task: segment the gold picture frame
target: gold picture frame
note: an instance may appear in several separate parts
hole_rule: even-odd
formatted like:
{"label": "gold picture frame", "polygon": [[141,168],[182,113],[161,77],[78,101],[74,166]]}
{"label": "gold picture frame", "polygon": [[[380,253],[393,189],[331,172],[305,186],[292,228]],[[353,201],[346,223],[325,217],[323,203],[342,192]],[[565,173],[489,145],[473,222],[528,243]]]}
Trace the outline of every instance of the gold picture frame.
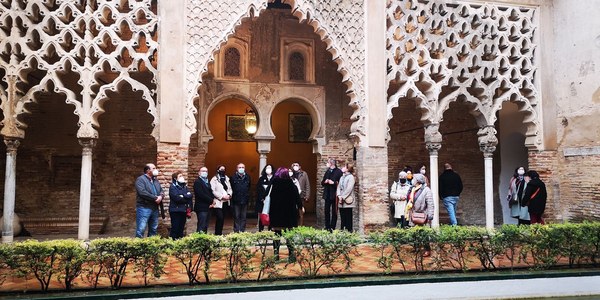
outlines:
{"label": "gold picture frame", "polygon": [[226,114],[226,141],[231,142],[253,142],[254,138],[246,131],[245,124],[245,115],[236,115]]}
{"label": "gold picture frame", "polygon": [[288,119],[288,141],[291,143],[307,143],[311,141],[309,139],[312,132],[312,119],[310,114],[290,113]]}

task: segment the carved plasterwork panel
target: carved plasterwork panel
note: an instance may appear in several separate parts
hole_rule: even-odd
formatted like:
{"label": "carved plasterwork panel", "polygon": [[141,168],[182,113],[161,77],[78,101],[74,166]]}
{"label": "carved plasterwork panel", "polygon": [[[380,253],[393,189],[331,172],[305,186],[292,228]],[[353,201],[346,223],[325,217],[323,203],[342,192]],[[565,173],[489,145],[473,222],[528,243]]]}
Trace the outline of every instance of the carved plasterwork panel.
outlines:
{"label": "carved plasterwork panel", "polygon": [[[98,117],[103,111],[103,102],[108,99],[107,92],[119,90],[123,84],[129,84],[133,91],[141,91],[143,99],[149,103],[148,111],[154,118],[153,137],[158,138],[158,117],[155,90],[158,21],[153,0],[104,0],[92,1],[0,0],[0,50],[0,66],[6,74],[7,89],[0,90],[5,122],[1,134],[23,136],[26,125],[18,117],[27,111],[24,104],[35,101],[34,94],[52,87],[54,92],[64,94],[66,102],[75,106],[75,114],[79,117],[77,137],[82,138],[97,138]],[[35,82],[29,82],[28,74],[34,74]],[[139,80],[141,73],[145,73],[146,80]],[[77,78],[76,82],[68,81],[66,77]],[[10,81],[16,81],[14,88]]]}
{"label": "carved plasterwork panel", "polygon": [[[348,94],[351,98],[350,104],[354,109],[352,131],[352,135],[358,138],[364,135],[364,117],[365,113],[363,76],[364,68],[364,19],[363,0],[290,0],[284,1],[292,6],[293,13],[301,22],[305,21],[314,28],[316,32],[327,45],[327,49],[331,52],[334,60],[338,65],[338,70],[343,76],[343,80],[348,88]],[[202,76],[207,71],[209,62],[213,59],[214,55],[232,34],[243,18],[251,16],[258,16],[261,10],[266,9],[269,0],[237,0],[217,1],[187,0],[186,39],[186,85],[187,91],[185,123],[185,129],[188,136],[196,132],[196,126],[194,100],[197,99]]]}
{"label": "carved plasterwork panel", "polygon": [[392,110],[401,98],[415,98],[423,114],[422,121],[426,124],[439,124],[450,103],[462,97],[473,107],[472,112],[481,127],[494,125],[497,112],[505,101],[514,101],[526,115],[527,137],[526,145],[537,148],[541,143],[541,128],[538,113],[539,86],[536,78],[537,68],[537,37],[539,8],[535,7],[524,7],[490,2],[480,3],[434,0],[419,1],[403,0],[389,0],[387,7],[388,28],[387,39],[388,78],[392,92],[388,102],[388,121],[392,116]]}

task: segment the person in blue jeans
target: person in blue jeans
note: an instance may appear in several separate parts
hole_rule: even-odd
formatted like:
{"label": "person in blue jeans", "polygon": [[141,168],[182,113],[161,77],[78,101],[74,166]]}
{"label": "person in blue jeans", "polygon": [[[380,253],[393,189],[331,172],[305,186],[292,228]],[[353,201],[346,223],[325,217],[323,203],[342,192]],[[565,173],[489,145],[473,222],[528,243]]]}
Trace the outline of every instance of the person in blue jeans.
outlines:
{"label": "person in blue jeans", "polygon": [[135,236],[141,238],[144,234],[148,227],[148,236],[153,236],[157,234],[159,210],[159,205],[162,206],[162,202],[164,195],[162,188],[157,178],[159,171],[154,164],[149,163],[144,166],[144,174],[138,177],[135,182],[136,194],[136,229]]}
{"label": "person in blue jeans", "polygon": [[460,177],[452,168],[451,163],[445,163],[445,168],[444,172],[440,175],[439,180],[439,194],[443,201],[443,203],[447,210],[449,215],[451,225],[457,225],[456,213],[456,209],[459,197],[463,189],[462,181]]}

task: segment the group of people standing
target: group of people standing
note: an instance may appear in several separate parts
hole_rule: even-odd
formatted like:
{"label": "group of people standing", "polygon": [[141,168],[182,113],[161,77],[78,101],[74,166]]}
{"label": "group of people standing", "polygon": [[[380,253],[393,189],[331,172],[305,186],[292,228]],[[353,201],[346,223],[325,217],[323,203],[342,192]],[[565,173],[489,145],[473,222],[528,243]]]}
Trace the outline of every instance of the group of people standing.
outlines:
{"label": "group of people standing", "polygon": [[[171,219],[171,226],[170,237],[177,239],[183,237],[186,220],[190,218],[193,210],[197,216],[197,231],[207,233],[210,219],[215,216],[215,223],[214,234],[223,235],[224,217],[224,210],[229,208],[232,212],[234,221],[233,228],[234,232],[244,232],[246,228],[247,207],[251,197],[251,178],[245,171],[244,163],[239,163],[235,173],[230,177],[226,175],[226,167],[222,165],[218,166],[215,175],[209,178],[209,173],[206,167],[199,168],[198,177],[194,182],[192,192],[188,187],[187,182],[182,172],[173,172],[169,191],[169,212]],[[265,166],[256,185],[257,191],[257,201],[256,206],[257,212],[262,211],[262,206],[268,194],[271,198],[271,221],[268,228],[280,233],[282,229],[294,228],[303,222],[304,202],[308,201],[310,194],[310,184],[307,173],[302,170],[298,162],[294,162],[290,169],[281,166],[275,173],[272,165]],[[147,164],[144,168],[144,174],[136,178],[136,237],[142,237],[148,227],[148,236],[157,235],[159,211],[163,206],[164,193],[157,177],[159,173],[154,164]],[[259,221],[259,230],[264,230],[265,225]]]}
{"label": "group of people standing", "polygon": [[[404,228],[411,226],[429,224],[433,219],[434,209],[433,194],[429,186],[429,181],[426,176],[426,165],[421,165],[419,169],[419,173],[413,175],[411,166],[406,166],[399,174],[398,181],[394,182],[390,190],[391,207],[393,216],[397,223],[397,226]],[[455,214],[459,196],[462,191],[462,182],[460,176],[452,170],[452,166],[448,163],[445,163],[445,170],[440,176],[439,180],[440,186],[440,197],[448,211],[452,225],[457,225],[456,215]],[[414,216],[423,214],[426,217],[418,219]]]}
{"label": "group of people standing", "polygon": [[[247,208],[251,195],[251,178],[245,171],[245,164],[239,163],[232,177],[227,176],[225,165],[220,165],[216,170],[216,174],[209,179],[209,173],[206,167],[199,168],[198,176],[193,185],[193,192],[188,189],[187,182],[182,172],[174,172],[169,190],[169,212],[171,219],[171,229],[170,236],[175,239],[183,237],[186,220],[190,218],[192,210],[197,216],[197,232],[208,232],[209,221],[213,215],[216,219],[214,233],[222,236],[224,223],[224,209],[229,207],[233,214],[234,223],[233,228],[234,232],[245,232]],[[281,234],[282,230],[296,227],[303,224],[304,203],[308,201],[311,193],[310,181],[306,172],[302,170],[299,162],[293,162],[291,168],[281,167],[276,170],[269,164],[264,167],[256,184],[256,210],[260,215],[266,198],[270,198],[269,224],[264,224],[259,217],[258,226],[259,232],[267,228]],[[407,166],[399,172],[398,180],[393,183],[390,192],[392,215],[400,228],[430,224],[434,216],[434,206],[433,195],[427,178],[425,165],[421,165],[418,173],[413,174],[411,166]],[[353,209],[356,205],[354,167],[350,164],[345,164],[340,170],[335,159],[328,159],[322,181],[325,219],[325,229],[331,231],[336,228],[338,210],[342,230],[353,231]],[[517,218],[519,224],[545,223],[542,218],[545,208],[547,195],[545,186],[535,171],[526,172],[524,167],[518,167],[510,182],[507,200],[510,207],[512,217]],[[149,236],[157,234],[159,212],[165,195],[156,177],[159,173],[154,164],[147,164],[144,168],[144,174],[136,178],[136,237],[142,237],[147,227]],[[457,225],[456,209],[463,186],[460,176],[455,172],[450,164],[446,162],[443,173],[439,176],[439,195],[448,213],[451,225]]]}

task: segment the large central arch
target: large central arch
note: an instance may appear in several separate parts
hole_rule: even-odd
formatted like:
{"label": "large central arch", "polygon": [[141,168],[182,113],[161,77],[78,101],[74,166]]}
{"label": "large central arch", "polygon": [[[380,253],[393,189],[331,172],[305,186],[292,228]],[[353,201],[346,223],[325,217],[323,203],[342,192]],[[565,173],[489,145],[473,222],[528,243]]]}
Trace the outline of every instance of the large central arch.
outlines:
{"label": "large central arch", "polygon": [[[364,75],[365,48],[363,43],[364,35],[364,12],[362,0],[317,0],[313,1],[303,0],[282,1],[292,6],[292,12],[301,22],[305,22],[313,27],[315,31],[327,45],[327,50],[331,53],[345,84],[347,88],[346,92],[350,98],[350,105],[353,109],[351,134],[358,142],[365,134],[363,121],[365,112],[364,97]],[[186,102],[184,136],[190,137],[196,130],[196,125],[195,115],[197,111],[193,104],[199,96],[198,92],[201,85],[201,78],[208,70],[208,64],[215,59],[215,54],[239,26],[244,18],[255,17],[267,8],[268,4],[274,0],[234,0],[228,5],[215,1],[194,0],[188,2],[186,12]]]}

